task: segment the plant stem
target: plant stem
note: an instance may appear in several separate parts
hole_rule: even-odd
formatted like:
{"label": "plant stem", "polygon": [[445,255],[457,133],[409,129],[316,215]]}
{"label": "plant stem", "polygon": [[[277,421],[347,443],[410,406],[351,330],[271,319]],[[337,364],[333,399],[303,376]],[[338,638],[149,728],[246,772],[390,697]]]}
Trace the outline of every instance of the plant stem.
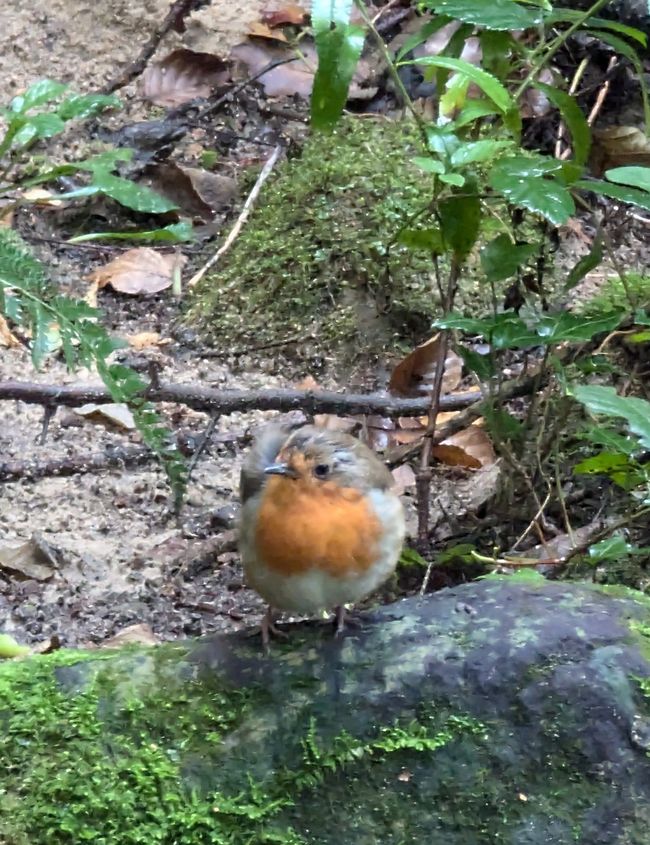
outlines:
{"label": "plant stem", "polygon": [[558,51],[568,40],[574,32],[584,25],[587,20],[608,4],[609,0],[597,0],[588,10],[564,32],[551,41],[546,51],[539,60],[535,63],[526,77],[514,93],[514,99],[518,101],[535,79],[541,70],[549,63],[552,58]]}

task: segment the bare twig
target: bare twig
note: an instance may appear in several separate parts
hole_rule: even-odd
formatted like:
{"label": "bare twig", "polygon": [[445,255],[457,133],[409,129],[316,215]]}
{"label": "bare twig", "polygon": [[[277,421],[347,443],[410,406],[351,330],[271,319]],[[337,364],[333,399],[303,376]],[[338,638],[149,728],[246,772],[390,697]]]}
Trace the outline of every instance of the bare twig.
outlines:
{"label": "bare twig", "polygon": [[[272,410],[284,412],[302,409],[306,414],[337,413],[349,415],[378,414],[389,416],[419,416],[428,412],[430,402],[427,398],[407,399],[393,397],[382,393],[368,394],[341,394],[333,391],[284,389],[260,390],[215,389],[193,384],[172,384],[163,382],[155,388],[151,388],[144,393],[148,401],[181,404],[199,411],[226,414],[256,410]],[[107,389],[98,385],[77,385],[61,386],[12,381],[0,382],[0,400],[19,400],[29,404],[75,407],[88,403],[104,404],[114,401]],[[440,410],[459,410],[475,404],[481,397],[476,391],[440,397]],[[511,388],[510,396],[526,393],[526,385]]]}
{"label": "bare twig", "polygon": [[72,456],[62,459],[45,461],[29,460],[0,462],[0,482],[14,481],[20,479],[29,479],[33,480],[53,476],[69,476],[84,472],[102,471],[110,468],[141,464],[154,460],[156,456],[147,446],[127,446],[100,453]]}
{"label": "bare twig", "polygon": [[609,76],[611,72],[616,66],[618,62],[617,56],[612,56],[609,62],[606,72],[606,78],[604,83],[600,89],[595,102],[587,119],[588,125],[592,126],[603,105],[604,102],[609,92],[611,82]]}
{"label": "bare twig", "polygon": [[207,446],[210,440],[221,415],[217,412],[213,412],[210,420],[202,437],[190,459],[187,471],[187,483],[188,485],[193,471],[201,455]]}
{"label": "bare twig", "polygon": [[207,271],[213,267],[218,261],[230,248],[238,236],[245,223],[265,181],[267,180],[280,156],[282,149],[282,145],[277,145],[262,169],[255,184],[248,197],[236,222],[225,241],[217,251],[206,263],[189,281],[187,285],[191,287],[201,280]]}
{"label": "bare twig", "polygon": [[175,0],[170,7],[168,12],[159,28],[153,33],[141,51],[138,57],[115,78],[100,89],[101,93],[109,94],[127,85],[134,79],[141,74],[146,67],[148,62],[155,52],[161,40],[175,25],[178,20],[183,18],[196,4],[196,0]]}

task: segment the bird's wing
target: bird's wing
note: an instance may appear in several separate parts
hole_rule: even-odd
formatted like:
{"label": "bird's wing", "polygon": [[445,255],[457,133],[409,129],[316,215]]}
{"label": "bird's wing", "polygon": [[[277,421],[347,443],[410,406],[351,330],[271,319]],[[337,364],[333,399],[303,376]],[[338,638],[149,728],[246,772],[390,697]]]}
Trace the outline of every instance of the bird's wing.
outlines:
{"label": "bird's wing", "polygon": [[256,438],[251,449],[243,463],[240,475],[240,497],[243,504],[261,490],[267,477],[264,473],[264,469],[273,463],[278,453],[290,434],[290,429],[280,425],[268,425]]}

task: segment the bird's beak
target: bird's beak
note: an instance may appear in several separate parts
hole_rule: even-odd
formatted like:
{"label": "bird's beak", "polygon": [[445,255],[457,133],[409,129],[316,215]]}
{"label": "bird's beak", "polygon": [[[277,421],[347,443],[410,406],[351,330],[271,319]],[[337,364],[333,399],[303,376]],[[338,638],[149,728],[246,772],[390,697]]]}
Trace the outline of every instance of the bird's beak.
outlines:
{"label": "bird's beak", "polygon": [[277,475],[295,479],[299,476],[297,473],[289,464],[282,462],[274,464],[268,466],[264,469],[264,473],[270,475]]}

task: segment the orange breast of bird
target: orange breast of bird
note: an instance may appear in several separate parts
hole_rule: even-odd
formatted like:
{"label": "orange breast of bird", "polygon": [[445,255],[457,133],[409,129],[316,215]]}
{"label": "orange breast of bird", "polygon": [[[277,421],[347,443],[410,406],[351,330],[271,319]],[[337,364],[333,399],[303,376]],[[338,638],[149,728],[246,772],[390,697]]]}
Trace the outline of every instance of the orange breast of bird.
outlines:
{"label": "orange breast of bird", "polygon": [[382,532],[381,524],[364,494],[355,488],[341,487],[330,482],[319,483],[306,479],[292,480],[276,476],[269,479],[265,488],[258,512],[255,538],[257,553],[269,568],[283,575],[300,574],[316,568],[338,576],[364,572],[372,566],[376,559],[378,542]]}

